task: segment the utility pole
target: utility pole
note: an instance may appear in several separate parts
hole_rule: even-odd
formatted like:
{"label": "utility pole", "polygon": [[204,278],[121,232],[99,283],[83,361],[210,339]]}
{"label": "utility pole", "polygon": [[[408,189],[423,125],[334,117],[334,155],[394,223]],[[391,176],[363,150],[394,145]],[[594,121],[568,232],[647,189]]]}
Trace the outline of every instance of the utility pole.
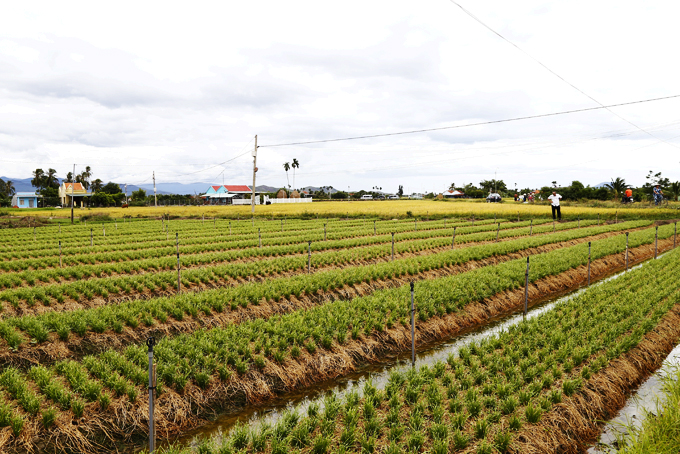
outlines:
{"label": "utility pole", "polygon": [[127,184],[125,184],[125,202],[126,206],[128,204],[127,189]]}
{"label": "utility pole", "polygon": [[74,194],[75,174],[75,163],[73,166],[73,171],[71,180],[71,224],[75,223],[74,222]]}
{"label": "utility pole", "polygon": [[157,193],[156,189],[155,174],[155,170],[153,173],[154,195],[154,206],[157,207],[157,197],[156,193]]}
{"label": "utility pole", "polygon": [[256,180],[256,173],[258,169],[256,165],[257,153],[257,135],[255,135],[254,144],[254,148],[252,152],[253,160],[253,181],[251,201],[251,212],[254,213],[255,211],[255,202]]}

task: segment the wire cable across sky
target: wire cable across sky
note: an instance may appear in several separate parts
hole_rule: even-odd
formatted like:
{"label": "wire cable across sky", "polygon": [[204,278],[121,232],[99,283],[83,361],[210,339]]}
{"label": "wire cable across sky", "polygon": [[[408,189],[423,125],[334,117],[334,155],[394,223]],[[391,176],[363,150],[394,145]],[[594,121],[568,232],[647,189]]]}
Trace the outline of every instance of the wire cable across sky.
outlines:
{"label": "wire cable across sky", "polygon": [[550,113],[496,120],[458,125],[439,127],[405,131],[359,136],[340,138],[309,141],[305,141],[275,144],[263,145],[258,146],[258,148],[266,148],[323,143],[355,140],[402,135],[413,134],[478,126],[518,121],[570,114],[604,109],[608,110],[611,108],[638,104],[670,99],[679,98],[680,94],[667,96],[607,105],[603,105],[591,107]]}

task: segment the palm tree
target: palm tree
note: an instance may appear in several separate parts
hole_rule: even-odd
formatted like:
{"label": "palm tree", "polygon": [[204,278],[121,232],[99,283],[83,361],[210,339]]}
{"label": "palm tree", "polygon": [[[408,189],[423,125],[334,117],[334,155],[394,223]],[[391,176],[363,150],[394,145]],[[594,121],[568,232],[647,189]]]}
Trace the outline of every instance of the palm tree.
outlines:
{"label": "palm tree", "polygon": [[33,178],[31,181],[31,185],[34,187],[38,188],[38,190],[42,189],[45,185],[45,174],[43,170],[39,168],[32,172]]}
{"label": "palm tree", "polygon": [[455,183],[451,183],[449,187],[450,192],[451,191],[454,191],[455,189]]}
{"label": "palm tree", "polygon": [[624,179],[618,177],[614,179],[609,183],[604,186],[614,192],[614,200],[618,202],[620,194],[628,188],[628,186]]}
{"label": "palm tree", "polygon": [[57,176],[57,171],[54,169],[50,168],[45,176],[45,187],[51,187],[58,188],[59,184]]}
{"label": "palm tree", "polygon": [[92,186],[92,192],[99,192],[102,190],[103,186],[103,181],[100,179],[95,179],[92,183],[91,188]]}
{"label": "palm tree", "polygon": [[285,162],[283,165],[284,171],[285,169],[288,184],[288,188],[290,189],[290,185],[288,177],[288,171],[289,171],[291,167],[289,162]]}
{"label": "palm tree", "polygon": [[76,177],[76,182],[80,182],[86,191],[90,188],[90,182],[89,180],[91,176],[91,170],[90,166],[86,166],[86,169],[77,176]]}
{"label": "palm tree", "polygon": [[7,196],[12,196],[16,193],[15,188],[12,181],[10,180],[6,180],[8,181],[4,182],[4,187],[0,188],[0,192],[4,193]]}
{"label": "palm tree", "polygon": [[295,186],[295,169],[300,167],[298,160],[295,157],[292,162],[291,166],[293,170],[293,186]]}

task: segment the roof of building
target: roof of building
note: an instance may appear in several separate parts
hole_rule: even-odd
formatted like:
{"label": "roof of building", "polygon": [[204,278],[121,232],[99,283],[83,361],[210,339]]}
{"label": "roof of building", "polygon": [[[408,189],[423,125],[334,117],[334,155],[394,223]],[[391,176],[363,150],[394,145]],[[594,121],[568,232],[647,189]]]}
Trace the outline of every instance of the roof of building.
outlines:
{"label": "roof of building", "polygon": [[83,184],[79,183],[64,182],[64,187],[69,189],[70,190],[72,185],[74,191],[83,191],[87,190],[81,185]]}
{"label": "roof of building", "polygon": [[14,194],[14,195],[18,197],[42,197],[40,196],[34,192],[18,192]]}
{"label": "roof of building", "polygon": [[228,192],[252,192],[252,191],[250,187],[246,185],[224,185],[224,186]]}

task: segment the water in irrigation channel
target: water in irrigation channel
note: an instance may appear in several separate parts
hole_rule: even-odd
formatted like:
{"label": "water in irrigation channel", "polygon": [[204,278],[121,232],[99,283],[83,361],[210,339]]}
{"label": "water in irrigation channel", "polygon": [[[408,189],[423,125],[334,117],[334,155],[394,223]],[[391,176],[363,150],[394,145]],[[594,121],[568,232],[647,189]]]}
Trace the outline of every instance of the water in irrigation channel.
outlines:
{"label": "water in irrigation channel", "polygon": [[647,412],[655,412],[657,408],[657,403],[664,404],[662,390],[664,377],[675,368],[680,367],[680,344],[670,353],[659,370],[651,376],[629,397],[625,406],[618,412],[617,416],[606,423],[597,443],[589,448],[587,454],[616,453],[618,445],[617,436],[625,437],[628,435],[630,427],[640,428]]}
{"label": "water in irrigation channel", "polygon": [[[211,422],[184,434],[173,442],[183,445],[196,446],[196,437],[225,437],[238,422],[255,428],[261,424],[274,424],[285,411],[295,409],[300,413],[306,412],[308,406],[315,402],[322,410],[324,397],[332,393],[341,398],[348,393],[354,391],[361,395],[364,384],[370,379],[377,389],[384,389],[388,382],[389,376],[392,371],[404,372],[411,367],[410,351],[387,357],[379,363],[368,364],[347,375],[316,384],[312,387],[291,392],[269,401],[266,405],[244,407],[221,415]],[[477,342],[521,322],[524,318],[521,311],[508,315],[500,316],[491,320],[483,326],[465,332],[453,339],[431,343],[419,347],[417,352],[416,367],[433,364],[439,361],[446,361],[447,357],[473,341]],[[583,292],[585,288],[576,290],[533,305],[528,311],[527,318],[535,317],[572,298]],[[592,285],[597,285],[624,275],[625,271],[616,270],[616,272]],[[630,269],[645,266],[643,261]],[[168,444],[160,441],[159,445]]]}

